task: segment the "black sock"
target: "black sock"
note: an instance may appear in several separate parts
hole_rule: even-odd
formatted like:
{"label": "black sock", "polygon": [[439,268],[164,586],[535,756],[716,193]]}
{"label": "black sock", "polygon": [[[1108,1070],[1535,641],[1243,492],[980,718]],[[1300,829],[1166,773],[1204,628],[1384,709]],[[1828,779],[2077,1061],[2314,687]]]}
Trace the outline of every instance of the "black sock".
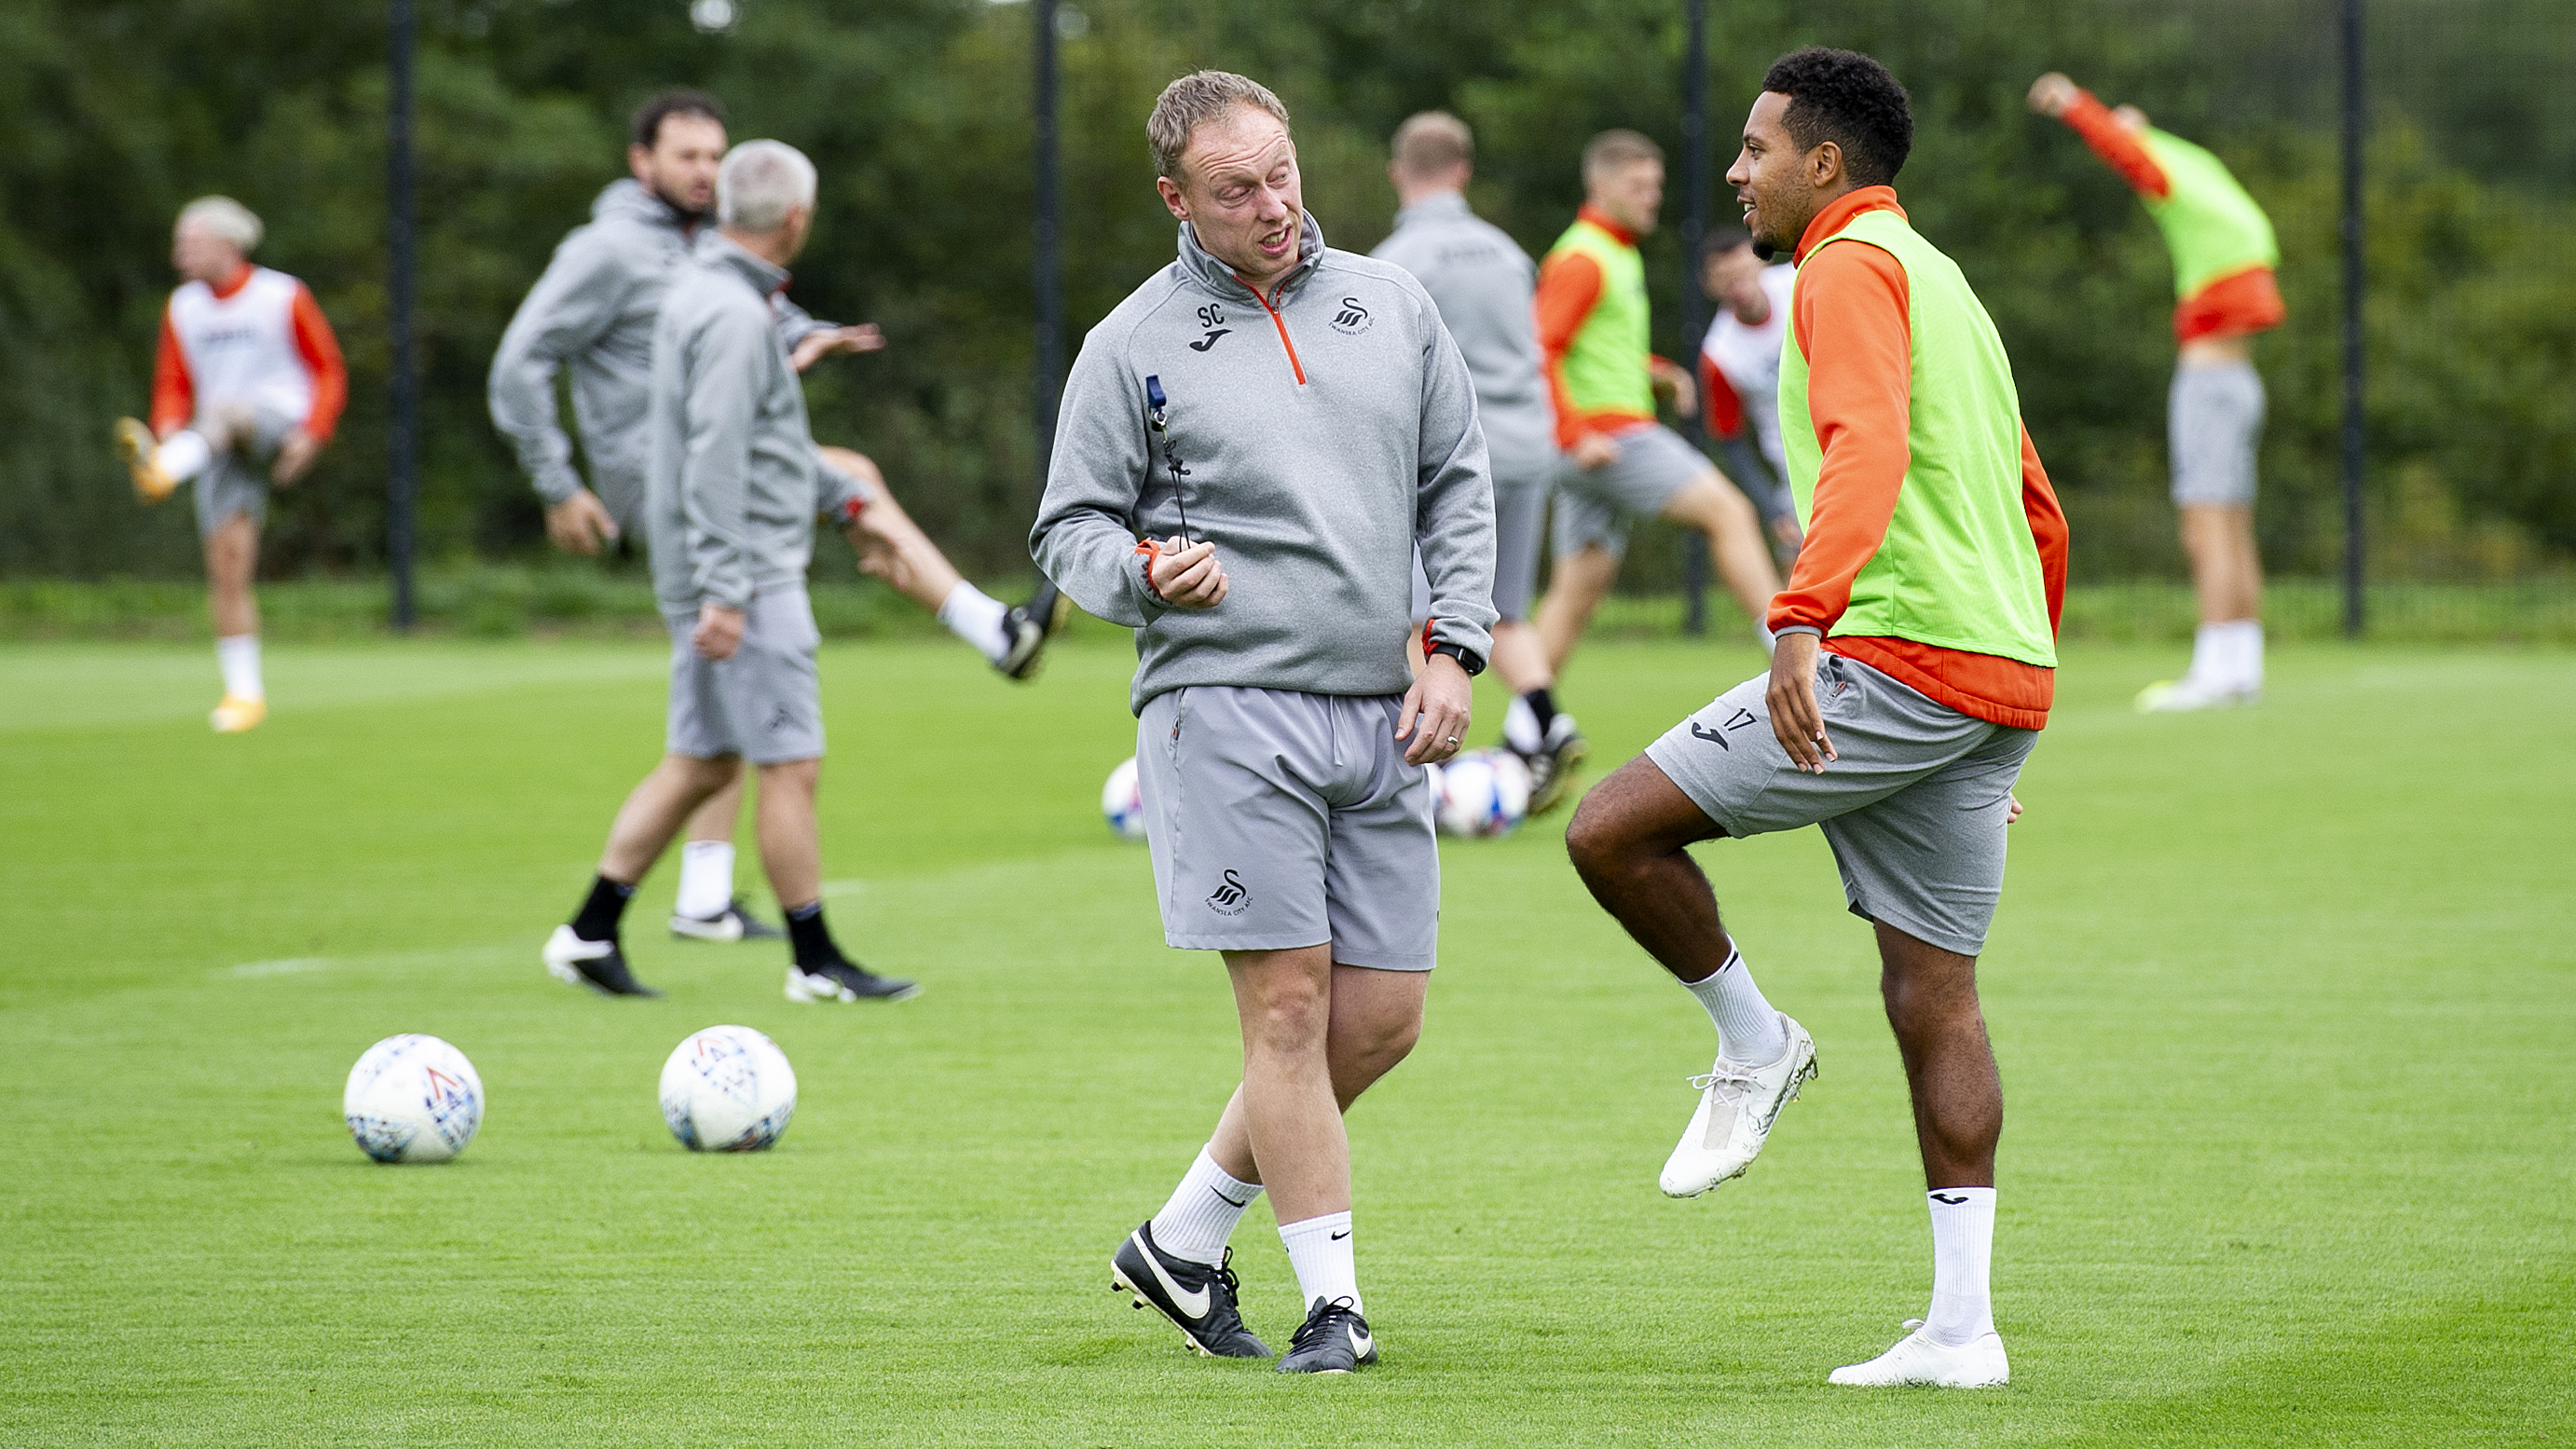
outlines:
{"label": "black sock", "polygon": [[1548,687],[1543,686],[1525,693],[1522,698],[1534,715],[1543,740],[1556,715]]}
{"label": "black sock", "polygon": [[824,920],[822,903],[818,900],[804,907],[786,912],[786,923],[795,965],[810,970],[834,964],[849,964],[832,937]]}
{"label": "black sock", "polygon": [[636,889],[634,885],[616,882],[604,876],[596,876],[588,895],[571,924],[576,936],[585,941],[614,941],[618,939],[622,916]]}

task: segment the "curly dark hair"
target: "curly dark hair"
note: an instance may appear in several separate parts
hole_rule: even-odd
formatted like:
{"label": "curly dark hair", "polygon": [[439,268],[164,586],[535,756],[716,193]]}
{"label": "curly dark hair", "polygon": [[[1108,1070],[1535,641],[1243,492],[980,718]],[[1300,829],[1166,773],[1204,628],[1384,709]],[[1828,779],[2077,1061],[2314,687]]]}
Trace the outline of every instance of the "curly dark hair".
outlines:
{"label": "curly dark hair", "polygon": [[1783,124],[1800,147],[1810,149],[1828,140],[1836,143],[1842,152],[1847,173],[1860,186],[1892,183],[1910,153],[1913,125],[1907,92],[1880,62],[1862,53],[1823,47],[1810,47],[1787,54],[1771,64],[1761,89],[1790,97]]}
{"label": "curly dark hair", "polygon": [[663,121],[673,115],[692,116],[712,121],[721,127],[727,124],[725,108],[713,96],[699,90],[680,88],[665,91],[651,98],[635,111],[630,120],[630,144],[651,150],[657,143]]}

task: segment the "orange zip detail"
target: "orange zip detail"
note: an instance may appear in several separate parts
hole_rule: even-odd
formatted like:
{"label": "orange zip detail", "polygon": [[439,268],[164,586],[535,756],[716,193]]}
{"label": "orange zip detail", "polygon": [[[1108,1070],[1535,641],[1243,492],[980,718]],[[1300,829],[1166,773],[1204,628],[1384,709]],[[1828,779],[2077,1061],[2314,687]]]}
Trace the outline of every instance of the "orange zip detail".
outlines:
{"label": "orange zip detail", "polygon": [[[1257,287],[1244,283],[1272,319],[1291,363],[1296,382],[1301,386],[1306,385],[1307,380],[1284,323],[1284,319]],[[1244,280],[1237,274],[1237,281]]]}

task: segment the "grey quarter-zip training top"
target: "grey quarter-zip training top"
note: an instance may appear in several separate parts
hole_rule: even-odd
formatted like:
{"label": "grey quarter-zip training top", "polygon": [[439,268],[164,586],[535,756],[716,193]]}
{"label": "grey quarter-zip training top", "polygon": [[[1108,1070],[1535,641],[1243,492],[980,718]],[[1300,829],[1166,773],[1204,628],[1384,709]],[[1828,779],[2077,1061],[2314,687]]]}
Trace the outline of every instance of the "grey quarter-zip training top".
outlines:
{"label": "grey quarter-zip training top", "polygon": [[1427,194],[1398,212],[1393,231],[1371,255],[1403,267],[1424,286],[1458,345],[1473,380],[1497,486],[1546,486],[1558,467],[1553,410],[1535,330],[1536,265],[1507,233],[1476,216],[1460,193],[1446,191]]}
{"label": "grey quarter-zip training top", "polygon": [[789,274],[710,227],[696,238],[690,257],[673,271],[652,336],[645,508],[656,597],[667,613],[694,611],[705,602],[743,609],[757,593],[804,586],[817,513],[845,513],[854,486],[821,463],[777,311]]}
{"label": "grey quarter-zip training top", "polygon": [[[1488,653],[1495,546],[1492,483],[1470,375],[1431,298],[1404,268],[1327,247],[1311,214],[1303,222],[1300,264],[1263,297],[1179,228],[1179,255],[1089,332],[1067,382],[1047,485],[1030,545],[1040,568],[1089,613],[1135,628],[1139,658],[1130,707],[1189,685],[1236,685],[1334,695],[1396,695],[1408,689],[1413,553],[1418,542],[1431,587],[1433,639]],[[1206,611],[1171,608],[1149,590],[1137,541],[1181,534],[1184,509],[1191,541],[1211,541],[1232,582],[1224,602]],[[1158,379],[1166,401],[1165,432],[1149,420],[1148,378]]]}
{"label": "grey quarter-zip training top", "polygon": [[[547,505],[561,504],[583,486],[557,408],[554,381],[558,368],[570,370],[573,409],[595,491],[622,527],[639,525],[648,450],[645,437],[654,327],[670,279],[691,253],[693,222],[630,177],[606,185],[592,205],[592,221],[569,232],[509,323],[493,359],[486,392],[494,426],[510,439],[522,467]],[[816,320],[780,298],[775,321],[782,343],[791,348],[807,334],[837,325]]]}

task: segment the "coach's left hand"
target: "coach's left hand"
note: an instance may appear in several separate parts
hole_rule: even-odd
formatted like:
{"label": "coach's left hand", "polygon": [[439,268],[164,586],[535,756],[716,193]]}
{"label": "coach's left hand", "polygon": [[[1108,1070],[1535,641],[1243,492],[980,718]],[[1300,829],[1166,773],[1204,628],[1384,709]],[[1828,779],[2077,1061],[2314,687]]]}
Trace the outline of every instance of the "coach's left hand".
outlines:
{"label": "coach's left hand", "polygon": [[739,648],[745,629],[745,612],[709,601],[702,604],[698,623],[692,635],[692,646],[704,657],[717,660],[729,659]]}
{"label": "coach's left hand", "polygon": [[319,444],[300,427],[288,431],[280,442],[272,472],[273,481],[279,488],[291,487],[311,466],[319,451]]}
{"label": "coach's left hand", "polygon": [[1473,692],[1469,677],[1453,656],[1433,653],[1404,698],[1395,730],[1396,739],[1411,741],[1404,756],[1409,764],[1442,763],[1457,755],[1469,727]]}

